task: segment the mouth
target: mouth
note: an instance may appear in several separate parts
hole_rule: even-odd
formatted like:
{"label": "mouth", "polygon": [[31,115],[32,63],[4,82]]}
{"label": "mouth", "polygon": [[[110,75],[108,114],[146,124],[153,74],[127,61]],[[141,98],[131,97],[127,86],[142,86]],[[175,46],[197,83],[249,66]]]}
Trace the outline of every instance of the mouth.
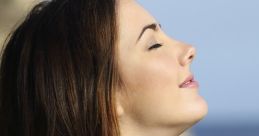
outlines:
{"label": "mouth", "polygon": [[196,82],[193,75],[191,75],[187,77],[186,80],[179,85],[179,88],[198,88],[199,86],[199,84],[197,80]]}

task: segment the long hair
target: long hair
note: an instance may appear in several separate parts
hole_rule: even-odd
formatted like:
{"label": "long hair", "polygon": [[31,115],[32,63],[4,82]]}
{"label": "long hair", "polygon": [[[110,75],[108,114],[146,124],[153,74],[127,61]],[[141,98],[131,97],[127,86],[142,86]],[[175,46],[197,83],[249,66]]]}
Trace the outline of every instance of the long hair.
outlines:
{"label": "long hair", "polygon": [[16,29],[11,36],[6,44],[1,57],[0,78],[0,135],[3,136],[118,136],[119,132],[115,104],[115,97],[114,92],[119,83],[119,77],[116,58],[117,25],[116,20],[116,0],[53,0],[39,3],[32,10],[26,18]]}

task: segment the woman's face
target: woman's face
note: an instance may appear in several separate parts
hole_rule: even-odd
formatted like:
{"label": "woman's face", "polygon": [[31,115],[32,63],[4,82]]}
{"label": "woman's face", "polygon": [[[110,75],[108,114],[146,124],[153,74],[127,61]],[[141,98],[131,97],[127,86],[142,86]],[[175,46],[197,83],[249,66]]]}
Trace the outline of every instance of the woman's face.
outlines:
{"label": "woman's face", "polygon": [[121,77],[126,87],[119,91],[119,102],[122,108],[121,119],[136,123],[143,126],[165,126],[193,124],[202,118],[207,112],[207,106],[205,101],[198,93],[198,88],[195,84],[184,87],[180,87],[180,85],[184,80],[191,75],[190,68],[191,63],[195,55],[195,50],[192,46],[168,37],[163,31],[156,20],[144,9],[133,0],[120,0],[118,4],[118,17],[119,27],[118,50],[119,69]]}

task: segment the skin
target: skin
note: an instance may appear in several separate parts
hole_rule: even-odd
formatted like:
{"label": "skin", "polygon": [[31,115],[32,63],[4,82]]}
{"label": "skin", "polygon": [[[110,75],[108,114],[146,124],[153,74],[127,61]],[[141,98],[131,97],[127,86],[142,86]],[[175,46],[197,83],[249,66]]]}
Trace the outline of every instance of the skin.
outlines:
{"label": "skin", "polygon": [[[184,131],[203,118],[207,112],[207,106],[206,102],[198,93],[198,88],[180,88],[179,86],[188,76],[192,74],[190,71],[190,66],[195,56],[195,48],[187,44],[168,37],[159,26],[159,24],[149,13],[133,0],[119,0],[117,5],[118,9],[119,34],[118,43],[118,61],[120,74],[125,86],[121,87],[116,93],[117,110],[119,117],[119,122],[121,134],[123,136],[178,136]],[[139,40],[137,40],[144,26],[152,24],[153,22],[158,26],[154,29],[147,29]],[[151,46],[158,43],[162,43],[162,46],[149,50]]]}

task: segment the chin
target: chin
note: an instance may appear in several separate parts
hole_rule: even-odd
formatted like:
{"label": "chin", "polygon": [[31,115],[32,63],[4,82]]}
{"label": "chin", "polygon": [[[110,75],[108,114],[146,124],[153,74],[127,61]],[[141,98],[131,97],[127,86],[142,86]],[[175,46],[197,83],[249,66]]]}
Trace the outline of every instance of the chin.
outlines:
{"label": "chin", "polygon": [[[167,116],[165,117],[168,117],[166,123],[167,124],[171,126],[177,126],[181,128],[184,130],[189,128],[201,120],[206,116],[208,112],[208,108],[207,104],[205,100],[201,99],[202,100],[196,101],[188,102],[188,104],[186,103],[180,106],[182,108],[175,109]],[[174,112],[177,111],[179,112]],[[169,118],[171,119],[168,119]]]}
{"label": "chin", "polygon": [[182,121],[188,124],[192,124],[191,125],[195,124],[201,120],[207,115],[208,111],[208,106],[205,100],[203,99],[201,99],[201,100],[190,105],[190,107],[186,109],[185,114],[183,114],[183,118],[184,120]]}

